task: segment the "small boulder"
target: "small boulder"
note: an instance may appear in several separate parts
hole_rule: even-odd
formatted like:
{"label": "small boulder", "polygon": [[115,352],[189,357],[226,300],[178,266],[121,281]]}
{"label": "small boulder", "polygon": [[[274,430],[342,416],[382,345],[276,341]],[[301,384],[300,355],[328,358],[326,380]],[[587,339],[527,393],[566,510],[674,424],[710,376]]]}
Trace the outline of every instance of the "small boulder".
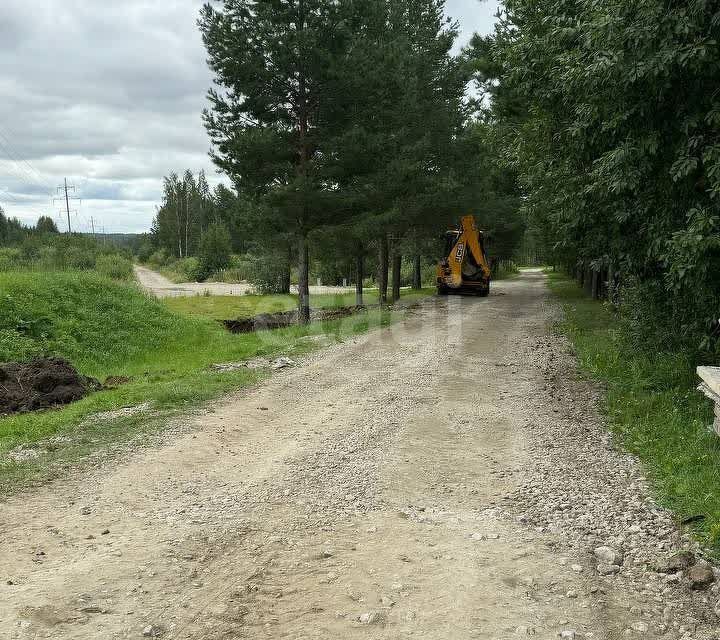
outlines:
{"label": "small boulder", "polygon": [[714,581],[715,577],[711,567],[705,561],[699,561],[687,570],[687,577],[691,589],[696,590],[703,590],[708,588]]}
{"label": "small boulder", "polygon": [[623,562],[623,554],[611,546],[600,546],[594,549],[594,554],[599,563],[610,565],[621,565]]}
{"label": "small boulder", "polygon": [[597,565],[597,570],[600,575],[611,575],[616,573],[620,571],[621,566],[614,564],[601,563]]}
{"label": "small boulder", "polygon": [[636,621],[631,624],[631,629],[638,633],[645,633],[649,631],[649,626],[646,622],[642,621]]}
{"label": "small boulder", "polygon": [[386,615],[384,612],[376,611],[362,613],[358,618],[358,622],[362,624],[369,625],[383,625],[386,621]]}
{"label": "small boulder", "polygon": [[687,569],[696,563],[695,555],[689,551],[682,551],[671,556],[663,572],[668,573],[675,573]]}
{"label": "small boulder", "polygon": [[164,630],[160,625],[148,625],[143,629],[142,636],[145,637],[155,638],[163,636]]}

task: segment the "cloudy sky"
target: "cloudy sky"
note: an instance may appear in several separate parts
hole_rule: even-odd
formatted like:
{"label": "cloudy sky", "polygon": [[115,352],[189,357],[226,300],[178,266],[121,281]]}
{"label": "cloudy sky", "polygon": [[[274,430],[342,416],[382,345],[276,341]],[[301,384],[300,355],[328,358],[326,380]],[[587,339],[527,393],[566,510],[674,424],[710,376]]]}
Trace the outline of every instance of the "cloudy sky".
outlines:
{"label": "cloudy sky", "polygon": [[[9,215],[33,224],[39,215],[52,215],[62,230],[67,228],[66,215],[62,212],[56,188],[66,176],[82,200],[72,203],[72,230],[89,231],[91,217],[98,232],[141,232],[149,229],[160,194],[162,177],[172,171],[205,169],[212,184],[220,180],[207,156],[209,145],[200,117],[210,80],[203,47],[195,23],[202,0],[125,0],[121,1],[71,0],[3,0],[0,35],[0,204]],[[448,0],[448,13],[460,22],[463,42],[475,31],[489,32],[498,6],[497,0]]]}

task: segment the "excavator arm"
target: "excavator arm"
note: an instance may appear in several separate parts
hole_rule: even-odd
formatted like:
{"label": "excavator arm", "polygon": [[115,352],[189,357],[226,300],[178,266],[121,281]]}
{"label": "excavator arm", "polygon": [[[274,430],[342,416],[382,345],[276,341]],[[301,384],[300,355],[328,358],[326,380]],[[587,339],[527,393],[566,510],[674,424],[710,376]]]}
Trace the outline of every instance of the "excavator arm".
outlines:
{"label": "excavator arm", "polygon": [[473,216],[469,215],[462,217],[459,229],[448,231],[447,238],[446,256],[441,260],[437,270],[437,286],[440,293],[455,291],[462,293],[473,293],[481,295],[488,295],[491,272],[483,244],[483,234],[477,227]]}

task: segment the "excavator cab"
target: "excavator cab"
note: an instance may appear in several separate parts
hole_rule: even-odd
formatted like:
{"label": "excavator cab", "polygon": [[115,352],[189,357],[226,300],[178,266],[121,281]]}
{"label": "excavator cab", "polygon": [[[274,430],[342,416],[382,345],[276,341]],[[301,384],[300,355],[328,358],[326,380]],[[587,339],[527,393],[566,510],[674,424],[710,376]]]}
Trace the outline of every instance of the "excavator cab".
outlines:
{"label": "excavator cab", "polygon": [[459,227],[446,231],[446,244],[444,256],[438,264],[436,281],[438,294],[443,295],[451,293],[485,296],[489,294],[491,272],[485,250],[483,234],[477,227],[473,216],[469,215],[462,218]]}

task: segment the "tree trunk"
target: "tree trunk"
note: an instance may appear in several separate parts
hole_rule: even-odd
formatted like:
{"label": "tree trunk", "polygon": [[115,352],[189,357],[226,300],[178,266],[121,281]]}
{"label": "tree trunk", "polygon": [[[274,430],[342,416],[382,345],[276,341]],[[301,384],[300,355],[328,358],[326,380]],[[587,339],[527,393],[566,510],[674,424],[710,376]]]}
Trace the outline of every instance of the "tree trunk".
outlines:
{"label": "tree trunk", "polygon": [[392,269],[392,302],[394,303],[400,300],[400,289],[401,267],[402,255],[397,251],[393,252]]}
{"label": "tree trunk", "polygon": [[600,287],[601,277],[600,272],[596,269],[592,269],[591,288],[591,294],[592,298],[597,300],[600,299]]}
{"label": "tree trunk", "polygon": [[309,280],[309,259],[307,237],[301,234],[299,241],[298,274],[298,324],[307,324],[310,319]]}
{"label": "tree trunk", "polygon": [[289,248],[288,249],[287,263],[284,267],[279,285],[280,285],[280,293],[289,294],[291,290],[291,269],[292,261],[291,252]]}
{"label": "tree trunk", "polygon": [[414,257],[413,274],[413,289],[418,290],[422,288],[421,261],[421,258],[419,254]]}
{"label": "tree trunk", "polygon": [[388,273],[388,243],[387,236],[384,232],[378,240],[378,270],[377,279],[379,304],[383,305],[387,303]]}
{"label": "tree trunk", "polygon": [[289,294],[291,291],[291,272],[293,259],[292,242],[289,241],[287,247],[287,261],[281,277],[280,288],[281,293]]}
{"label": "tree trunk", "polygon": [[188,256],[190,255],[189,250],[189,207],[187,195],[185,197],[185,255]]}
{"label": "tree trunk", "polygon": [[182,231],[180,209],[180,200],[178,196],[175,209],[177,225],[178,252],[178,257],[181,258],[183,257],[182,244]]}
{"label": "tree trunk", "polygon": [[363,290],[364,268],[364,260],[362,243],[360,244],[356,256],[356,305],[363,305]]}
{"label": "tree trunk", "polygon": [[587,264],[584,269],[584,289],[587,295],[590,296],[592,295],[592,269]]}

